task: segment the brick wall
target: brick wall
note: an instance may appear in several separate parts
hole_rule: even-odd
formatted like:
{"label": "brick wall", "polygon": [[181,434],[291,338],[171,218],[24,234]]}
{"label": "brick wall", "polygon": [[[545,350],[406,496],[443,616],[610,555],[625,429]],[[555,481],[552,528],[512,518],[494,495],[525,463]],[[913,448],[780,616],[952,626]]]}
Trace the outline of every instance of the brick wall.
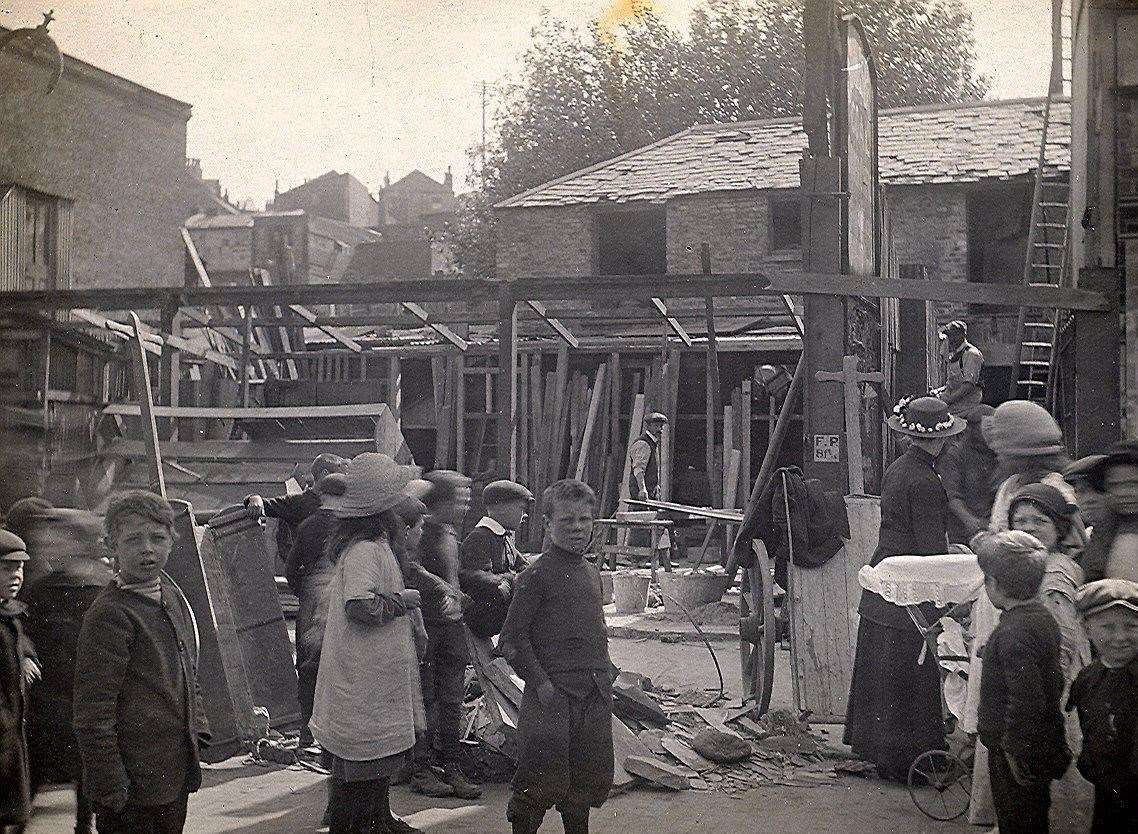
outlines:
{"label": "brick wall", "polygon": [[71,282],[74,287],[100,287],[120,285],[173,286],[184,283],[183,246],[179,232],[187,214],[186,127],[191,107],[67,57],[57,87],[48,96],[25,96],[18,91],[42,88],[43,70],[7,49],[0,60],[0,182],[11,182],[74,201]]}
{"label": "brick wall", "polygon": [[498,276],[507,280],[528,275],[540,276],[557,275],[589,275],[594,270],[594,242],[591,205],[578,206],[507,209],[497,211],[496,253]]}
{"label": "brick wall", "polygon": [[768,243],[770,219],[767,194],[756,192],[713,192],[674,199],[667,203],[667,269],[673,273],[696,273],[701,271],[700,252],[703,242],[710,246],[712,272],[743,272],[760,270],[769,260]]}

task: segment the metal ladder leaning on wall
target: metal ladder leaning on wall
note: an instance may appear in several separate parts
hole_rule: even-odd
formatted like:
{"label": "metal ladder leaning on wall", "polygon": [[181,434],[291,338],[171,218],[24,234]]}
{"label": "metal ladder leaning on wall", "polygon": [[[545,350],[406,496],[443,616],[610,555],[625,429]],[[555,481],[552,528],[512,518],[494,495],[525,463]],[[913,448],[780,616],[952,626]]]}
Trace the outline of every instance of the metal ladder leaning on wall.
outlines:
{"label": "metal ladder leaning on wall", "polygon": [[[1069,80],[1069,5],[1065,1],[1062,5],[1062,53],[1051,69],[1053,74],[1045,106],[1038,161],[1036,170],[1023,283],[1028,286],[1060,286],[1067,282],[1070,225],[1071,217],[1069,180],[1048,179],[1048,138],[1051,131],[1056,100],[1064,97]],[[1052,380],[1059,312],[1051,308],[1020,308],[1016,327],[1017,361],[1010,392],[1010,398],[1026,399],[1049,408],[1054,387]]]}

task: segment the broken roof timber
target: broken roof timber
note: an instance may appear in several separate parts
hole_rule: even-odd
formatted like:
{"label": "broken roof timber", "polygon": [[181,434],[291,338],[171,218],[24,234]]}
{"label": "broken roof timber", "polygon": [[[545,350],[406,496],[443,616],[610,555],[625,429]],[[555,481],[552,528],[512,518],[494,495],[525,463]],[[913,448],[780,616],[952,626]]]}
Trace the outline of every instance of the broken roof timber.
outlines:
{"label": "broken roof timber", "polygon": [[542,319],[567,343],[574,348],[579,348],[579,342],[575,335],[570,331],[556,318],[549,315],[543,302],[531,300],[526,302],[532,310]]}
{"label": "broken roof timber", "polygon": [[693,343],[691,337],[676,318],[671,316],[664,301],[660,298],[655,296],[650,299],[651,303],[675,334],[686,346],[691,347]]}
{"label": "broken roof timber", "polygon": [[469,345],[467,341],[453,332],[447,325],[433,321],[427,311],[418,304],[411,302],[403,302],[403,307],[425,325],[429,327],[461,351],[466,351]]}

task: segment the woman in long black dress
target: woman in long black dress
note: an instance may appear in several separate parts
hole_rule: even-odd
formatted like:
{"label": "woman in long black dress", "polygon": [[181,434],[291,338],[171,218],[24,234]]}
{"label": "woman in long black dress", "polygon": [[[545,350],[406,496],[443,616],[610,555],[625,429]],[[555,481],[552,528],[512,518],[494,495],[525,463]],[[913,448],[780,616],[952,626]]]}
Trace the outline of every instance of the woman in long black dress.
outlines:
{"label": "woman in long black dress", "polygon": [[[946,747],[941,705],[939,672],[934,658],[918,663],[924,641],[905,609],[864,590],[859,607],[860,622],[844,740],[860,758],[875,763],[880,777],[905,782],[911,763],[924,751]],[[891,556],[940,554],[948,552],[948,498],[934,465],[948,438],[965,430],[966,422],[949,413],[947,405],[935,397],[902,400],[887,421],[890,428],[910,438],[909,449],[888,468],[882,486],[880,540],[871,565]]]}

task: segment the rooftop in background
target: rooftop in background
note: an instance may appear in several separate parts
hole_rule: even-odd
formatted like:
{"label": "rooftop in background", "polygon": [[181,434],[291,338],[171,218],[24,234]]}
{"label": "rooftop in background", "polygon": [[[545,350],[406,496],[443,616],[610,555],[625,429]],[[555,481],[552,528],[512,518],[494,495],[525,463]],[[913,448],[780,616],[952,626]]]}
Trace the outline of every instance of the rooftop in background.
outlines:
{"label": "rooftop in background", "polygon": [[[500,202],[496,208],[559,206],[600,202],[663,201],[677,197],[715,191],[798,188],[798,164],[807,143],[798,118],[785,118],[759,121],[699,125],[635,150],[551,181]],[[883,186],[974,182],[1015,177],[1033,173],[1038,162],[1045,98],[1001,100],[883,110],[879,115],[880,175]],[[1070,102],[1064,98],[1052,114],[1053,131],[1048,138],[1048,159],[1057,162],[1054,174],[1069,170],[1070,144]]]}

